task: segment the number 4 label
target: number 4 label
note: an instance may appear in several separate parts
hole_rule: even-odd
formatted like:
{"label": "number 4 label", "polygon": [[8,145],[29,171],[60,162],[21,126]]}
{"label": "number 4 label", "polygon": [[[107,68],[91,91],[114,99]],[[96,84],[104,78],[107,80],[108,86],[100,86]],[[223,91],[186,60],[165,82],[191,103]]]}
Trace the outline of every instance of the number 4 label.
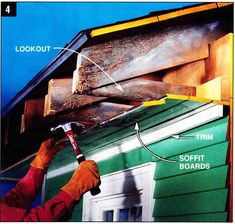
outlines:
{"label": "number 4 label", "polygon": [[12,16],[16,16],[16,2],[1,2],[1,16],[3,17]]}
{"label": "number 4 label", "polygon": [[5,12],[6,11],[9,15],[11,10],[10,9],[10,5],[7,5]]}

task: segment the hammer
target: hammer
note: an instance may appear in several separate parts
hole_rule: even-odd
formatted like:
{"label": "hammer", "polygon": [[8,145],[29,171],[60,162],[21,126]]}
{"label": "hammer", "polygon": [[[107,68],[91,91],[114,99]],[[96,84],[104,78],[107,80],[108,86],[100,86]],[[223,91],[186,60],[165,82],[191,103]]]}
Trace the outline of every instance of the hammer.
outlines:
{"label": "hammer", "polygon": [[[75,153],[76,158],[79,164],[84,161],[86,160],[85,157],[82,152],[76,140],[75,134],[74,133],[72,129],[72,125],[76,125],[75,126],[84,128],[84,125],[78,122],[67,122],[69,123],[64,123],[57,126],[53,128],[51,128],[51,131],[54,132],[57,130],[62,129],[65,133],[67,135],[68,139],[70,142],[73,148],[74,153]],[[97,187],[90,190],[91,194],[92,195],[96,195],[100,193],[101,192],[99,187],[97,185]]]}

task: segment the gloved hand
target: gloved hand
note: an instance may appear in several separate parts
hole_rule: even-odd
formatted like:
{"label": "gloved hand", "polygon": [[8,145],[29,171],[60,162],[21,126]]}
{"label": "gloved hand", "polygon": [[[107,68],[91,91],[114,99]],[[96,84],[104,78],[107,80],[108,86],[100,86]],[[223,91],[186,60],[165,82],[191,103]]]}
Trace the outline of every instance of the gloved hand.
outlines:
{"label": "gloved hand", "polygon": [[63,187],[60,189],[62,190],[70,195],[73,199],[78,200],[79,200],[82,195],[83,194],[93,188],[99,185],[100,185],[100,178],[98,168],[95,162],[91,160],[87,160],[82,162],[75,171],[72,177],[68,183]]}
{"label": "gloved hand", "polygon": [[53,157],[57,152],[65,148],[64,144],[55,145],[56,142],[54,138],[52,138],[45,141],[43,142],[40,147],[35,158],[30,165],[33,167],[41,169],[43,169],[45,172],[49,166],[50,163],[53,158]]}

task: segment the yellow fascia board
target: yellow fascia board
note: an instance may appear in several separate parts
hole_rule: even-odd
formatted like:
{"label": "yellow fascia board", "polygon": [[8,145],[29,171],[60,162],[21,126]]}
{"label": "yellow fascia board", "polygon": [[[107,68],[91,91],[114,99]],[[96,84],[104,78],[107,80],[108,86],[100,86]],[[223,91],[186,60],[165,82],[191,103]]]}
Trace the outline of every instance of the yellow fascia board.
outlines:
{"label": "yellow fascia board", "polygon": [[217,2],[218,7],[223,7],[233,4],[233,2]]}
{"label": "yellow fascia board", "polygon": [[137,27],[150,24],[153,23],[158,22],[158,18],[157,16],[153,16],[153,17],[142,19],[134,21],[124,23],[115,25],[102,28],[95,29],[91,31],[91,37],[93,37],[105,34],[114,32]]}
{"label": "yellow fascia board", "polygon": [[153,106],[155,106],[165,104],[165,100],[163,99],[159,100],[146,101],[141,104],[146,107]]}
{"label": "yellow fascia board", "polygon": [[182,16],[194,13],[208,10],[217,8],[218,7],[216,3],[211,3],[209,4],[203,5],[190,8],[186,9],[179,10],[174,12],[169,13],[158,16],[160,22],[161,21],[166,20]]}
{"label": "yellow fascia board", "polygon": [[232,2],[222,2],[218,3],[212,3],[204,5],[201,5],[185,9],[178,10],[174,12],[168,13],[162,15],[141,19],[134,21],[126,22],[119,24],[101,28],[93,29],[90,34],[92,38],[93,37],[114,32],[128,29],[137,27],[154,23],[182,16],[194,13],[208,10],[222,7],[233,4]]}
{"label": "yellow fascia board", "polygon": [[168,94],[166,95],[167,99],[183,100],[188,100],[200,102],[211,103],[223,105],[228,105],[229,107],[230,103],[226,101],[216,100],[209,99],[200,97],[191,96],[179,95],[172,94]]}
{"label": "yellow fascia board", "polygon": [[233,41],[233,33],[230,33],[230,62],[231,60],[230,67],[230,97],[233,97],[233,87],[234,89],[233,82],[234,77],[233,79],[234,76],[233,71],[234,53],[233,50],[234,50]]}
{"label": "yellow fascia board", "polygon": [[183,100],[189,100],[190,97],[185,95],[180,95],[170,94],[166,94],[166,98],[168,99]]}
{"label": "yellow fascia board", "polygon": [[230,106],[230,102],[226,101],[217,100],[213,100],[212,103],[221,105]]}

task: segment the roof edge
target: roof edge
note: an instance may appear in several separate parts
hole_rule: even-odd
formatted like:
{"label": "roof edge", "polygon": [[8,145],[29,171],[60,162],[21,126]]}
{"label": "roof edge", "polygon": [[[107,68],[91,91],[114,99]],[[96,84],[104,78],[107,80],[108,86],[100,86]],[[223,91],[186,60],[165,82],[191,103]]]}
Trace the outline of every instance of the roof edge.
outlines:
{"label": "roof edge", "polygon": [[195,13],[206,11],[223,7],[228,6],[234,4],[231,2],[219,2],[217,3],[207,3],[199,4],[195,6],[191,6],[180,8],[176,10],[166,10],[165,9],[166,13],[157,14],[158,13],[150,13],[150,16],[140,17],[135,19],[122,22],[92,29],[90,33],[91,37],[95,37],[111,33],[125,30],[142,26],[148,25],[159,22],[165,21],[171,19],[177,18],[183,16],[189,15]]}

